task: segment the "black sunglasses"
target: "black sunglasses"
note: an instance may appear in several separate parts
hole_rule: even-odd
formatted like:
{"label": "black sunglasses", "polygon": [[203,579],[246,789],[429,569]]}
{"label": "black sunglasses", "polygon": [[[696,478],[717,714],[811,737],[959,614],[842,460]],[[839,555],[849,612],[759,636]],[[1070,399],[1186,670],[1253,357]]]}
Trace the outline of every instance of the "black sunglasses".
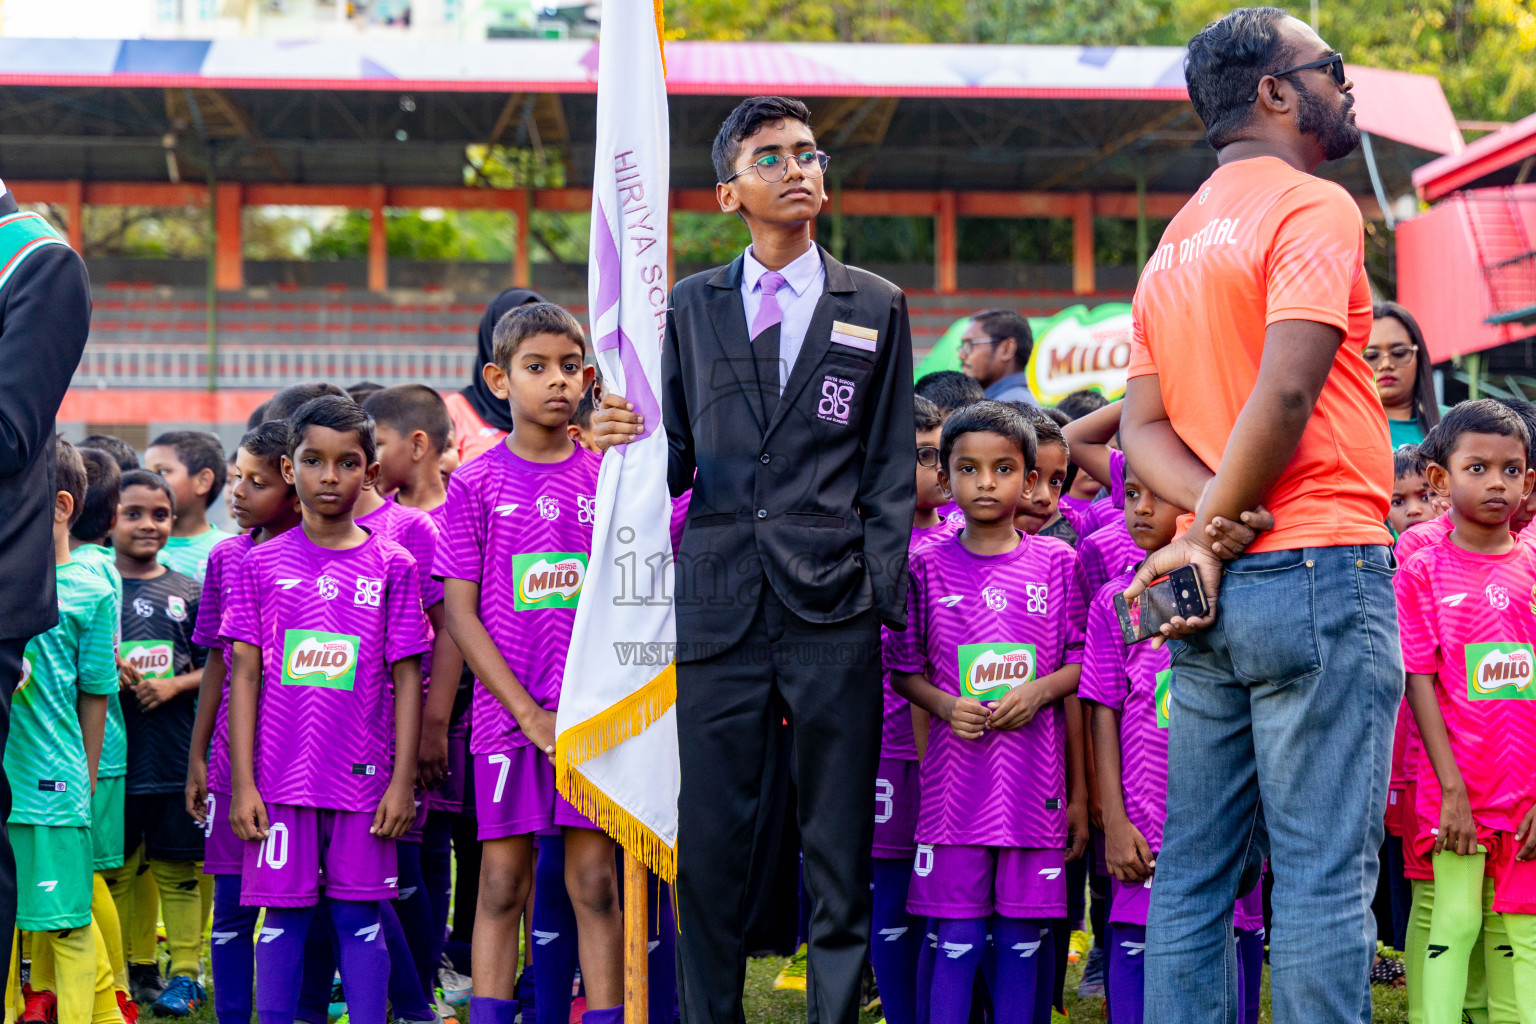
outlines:
{"label": "black sunglasses", "polygon": [[[1343,86],[1346,81],[1344,58],[1341,53],[1335,53],[1324,58],[1301,64],[1276,72],[1272,73],[1266,77],[1279,78],[1297,71],[1326,68],[1338,86]],[[1257,89],[1248,102],[1255,102],[1258,98]]]}

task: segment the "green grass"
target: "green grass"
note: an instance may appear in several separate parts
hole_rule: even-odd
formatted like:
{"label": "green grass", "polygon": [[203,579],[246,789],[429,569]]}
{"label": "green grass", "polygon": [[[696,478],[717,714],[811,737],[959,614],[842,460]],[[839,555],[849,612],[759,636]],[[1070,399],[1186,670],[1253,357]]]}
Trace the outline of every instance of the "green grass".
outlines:
{"label": "green grass", "polygon": [[[747,1024],[802,1024],[806,1019],[804,993],[774,991],[771,985],[785,961],[769,958],[750,961],[748,965],[744,1004]],[[1073,1024],[1106,1024],[1103,1000],[1077,1000],[1075,993],[1082,969],[1079,963],[1068,967],[1066,1009]],[[1405,990],[1373,985],[1374,1010],[1372,1024],[1403,1024],[1408,1019]],[[149,1014],[147,1008],[141,1009],[140,1024],[214,1024],[211,1001],[190,1018],[162,1018]],[[1266,967],[1260,1016],[1261,1024],[1269,1024],[1268,993],[1268,972]],[[859,1024],[878,1024],[879,1013],[863,1012]],[[467,1024],[467,1007],[460,1008],[460,1023]]]}
{"label": "green grass", "polygon": [[[802,993],[772,991],[772,984],[784,961],[777,959],[752,960],[748,965],[745,1006],[747,1024],[800,1024],[806,1020],[804,998]],[[1106,1024],[1103,1000],[1077,1000],[1075,993],[1082,971],[1082,964],[1070,964],[1067,971],[1066,1010],[1073,1024]],[[1405,990],[1373,985],[1374,1011],[1372,1024],[1402,1024],[1407,1020]],[[1268,972],[1267,967],[1262,985],[1261,1024],[1269,1024],[1268,993]],[[866,1012],[861,1015],[860,1024],[876,1024],[879,1015]]]}

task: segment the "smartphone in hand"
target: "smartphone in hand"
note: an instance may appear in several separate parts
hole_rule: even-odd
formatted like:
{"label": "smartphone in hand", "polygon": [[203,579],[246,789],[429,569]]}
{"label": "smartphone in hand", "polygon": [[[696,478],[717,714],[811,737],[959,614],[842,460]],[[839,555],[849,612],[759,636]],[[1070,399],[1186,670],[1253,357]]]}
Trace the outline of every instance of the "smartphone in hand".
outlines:
{"label": "smartphone in hand", "polygon": [[1160,627],[1175,617],[1188,619],[1207,615],[1209,609],[1198,574],[1193,565],[1183,565],[1152,584],[1132,602],[1127,602],[1122,594],[1114,595],[1115,606],[1125,644],[1132,645],[1159,635]]}

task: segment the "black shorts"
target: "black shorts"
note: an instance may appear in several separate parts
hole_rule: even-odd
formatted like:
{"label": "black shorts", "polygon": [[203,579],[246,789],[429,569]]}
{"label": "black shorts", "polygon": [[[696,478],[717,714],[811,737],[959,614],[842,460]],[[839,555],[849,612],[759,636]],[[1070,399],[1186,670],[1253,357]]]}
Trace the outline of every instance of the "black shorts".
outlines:
{"label": "black shorts", "polygon": [[127,794],[125,803],[124,855],[127,859],[143,843],[148,858],[171,861],[201,861],[204,856],[204,831],[186,811],[184,793],[178,792],[162,794]]}

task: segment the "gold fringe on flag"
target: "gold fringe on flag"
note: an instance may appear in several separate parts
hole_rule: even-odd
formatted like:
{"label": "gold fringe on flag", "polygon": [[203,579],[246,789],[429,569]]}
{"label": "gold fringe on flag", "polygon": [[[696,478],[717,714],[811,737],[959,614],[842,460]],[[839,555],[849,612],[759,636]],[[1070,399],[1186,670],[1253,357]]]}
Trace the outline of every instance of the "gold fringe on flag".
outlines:
{"label": "gold fringe on flag", "polygon": [[653,6],[657,40],[661,58],[663,74],[665,78],[666,70],[665,41],[665,26],[663,6],[663,0],[653,0]]}
{"label": "gold fringe on flag", "polygon": [[556,784],[562,796],[669,884],[676,879],[676,851],[577,770],[579,765],[610,750],[646,730],[674,706],[676,699],[676,667],[674,661],[652,680],[606,710],[563,732],[556,741]]}

